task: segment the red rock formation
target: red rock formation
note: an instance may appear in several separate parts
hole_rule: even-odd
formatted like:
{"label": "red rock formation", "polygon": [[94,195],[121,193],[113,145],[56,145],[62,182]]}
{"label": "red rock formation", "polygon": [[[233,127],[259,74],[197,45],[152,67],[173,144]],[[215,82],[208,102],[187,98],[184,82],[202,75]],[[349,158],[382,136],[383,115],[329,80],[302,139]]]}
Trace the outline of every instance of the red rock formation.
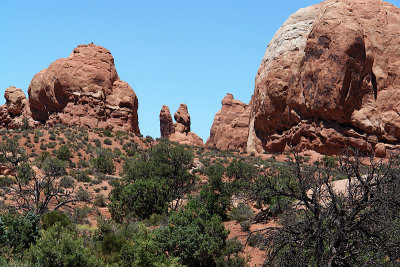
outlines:
{"label": "red rock formation", "polygon": [[28,90],[30,107],[34,119],[50,125],[57,123],[82,126],[107,128],[117,130],[127,130],[139,133],[137,112],[138,106],[138,100],[133,90],[127,83],[120,81],[114,64],[114,60],[110,52],[105,48],[92,44],[77,46],[69,57],[56,60],[46,69],[39,72],[32,80]]}
{"label": "red rock formation", "polygon": [[174,118],[176,122],[176,126],[174,127],[183,127],[182,129],[178,129],[178,132],[186,133],[190,132],[190,126],[191,122],[190,120],[190,116],[188,112],[187,105],[185,104],[180,104],[180,105],[177,111],[175,112],[174,117]]}
{"label": "red rock formation", "polygon": [[199,146],[204,146],[203,140],[199,136],[192,132],[190,132],[190,116],[186,104],[181,104],[174,116],[176,123],[172,125],[172,118],[170,114],[168,106],[163,106],[160,115],[160,127],[161,137],[169,138],[170,141],[176,142],[182,144],[192,145]]}
{"label": "red rock formation", "polygon": [[29,124],[29,126],[34,127],[34,122],[31,117],[31,112],[29,107],[29,103],[25,95],[22,90],[12,86],[5,90],[5,95],[6,103],[0,107],[0,127],[13,128],[20,128],[25,123],[25,119]]}
{"label": "red rock formation", "polygon": [[175,134],[175,130],[171,114],[169,109],[168,106],[163,105],[162,109],[161,109],[159,117],[160,119],[160,127],[161,137],[164,138],[169,138],[174,132]]}
{"label": "red rock formation", "polygon": [[252,98],[249,134],[247,145],[248,151],[268,151],[281,152],[288,145],[303,149],[311,149],[327,154],[336,154],[346,145],[354,146],[368,152],[375,150],[382,155],[386,148],[391,148],[400,141],[400,46],[400,9],[390,4],[379,0],[328,0],[319,4],[300,10],[291,16],[278,31],[270,43],[257,74],[254,93]]}
{"label": "red rock formation", "polygon": [[222,106],[221,110],[216,113],[212,127],[210,132],[210,136],[206,142],[206,146],[212,146],[224,150],[246,150],[250,111],[249,106],[238,100],[235,100],[232,94],[227,94],[221,102]]}

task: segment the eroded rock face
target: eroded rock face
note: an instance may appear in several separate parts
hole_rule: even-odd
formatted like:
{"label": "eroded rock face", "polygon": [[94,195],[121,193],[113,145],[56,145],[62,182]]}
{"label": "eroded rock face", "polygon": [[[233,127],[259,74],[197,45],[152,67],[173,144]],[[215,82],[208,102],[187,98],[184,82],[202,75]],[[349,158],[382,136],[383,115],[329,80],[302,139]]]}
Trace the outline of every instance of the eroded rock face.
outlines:
{"label": "eroded rock face", "polygon": [[174,132],[175,134],[175,129],[170,111],[168,107],[169,106],[163,105],[162,109],[161,109],[159,117],[160,121],[160,127],[161,137],[164,138],[169,138]]}
{"label": "eroded rock face", "polygon": [[210,131],[210,136],[206,142],[206,146],[212,146],[224,150],[246,150],[247,142],[250,111],[249,106],[238,100],[235,100],[232,94],[227,94],[221,102],[222,106],[221,110],[216,113],[212,127]]}
{"label": "eroded rock face", "polygon": [[190,120],[190,116],[188,112],[187,105],[185,104],[180,104],[180,105],[177,111],[175,112],[174,117],[175,120],[178,125],[178,127],[183,127],[183,128],[178,130],[179,132],[183,132],[187,133],[190,132],[190,126],[191,122]]}
{"label": "eroded rock face", "polygon": [[186,104],[181,104],[174,116],[176,122],[174,125],[173,123],[168,106],[163,106],[160,112],[160,127],[161,137],[167,138],[171,141],[176,142],[182,144],[200,146],[204,146],[203,140],[196,134],[190,131],[190,116]]}
{"label": "eroded rock face", "polygon": [[31,113],[28,100],[22,90],[13,86],[6,88],[4,98],[5,96],[6,102],[4,105],[0,106],[0,127],[11,128],[20,128],[23,124],[28,123],[28,126],[32,127],[34,126],[34,122],[31,117]]}
{"label": "eroded rock face", "polygon": [[129,85],[119,79],[111,53],[105,48],[92,44],[77,46],[69,57],[56,60],[48,68],[41,71],[34,76],[28,90],[30,107],[34,119],[50,125],[57,123],[82,126],[106,128],[116,130],[126,130],[139,133],[137,112],[138,106],[138,100],[135,93]]}
{"label": "eroded rock face", "polygon": [[254,93],[251,102],[251,112],[247,147],[248,151],[266,151],[281,152],[289,145],[301,149],[305,148],[328,154],[335,154],[348,144],[369,152],[379,149],[379,154],[383,154],[383,146],[389,147],[400,141],[400,77],[400,12],[398,8],[388,3],[378,0],[328,0],[319,4],[302,9],[291,16],[278,31],[270,43],[257,74]]}

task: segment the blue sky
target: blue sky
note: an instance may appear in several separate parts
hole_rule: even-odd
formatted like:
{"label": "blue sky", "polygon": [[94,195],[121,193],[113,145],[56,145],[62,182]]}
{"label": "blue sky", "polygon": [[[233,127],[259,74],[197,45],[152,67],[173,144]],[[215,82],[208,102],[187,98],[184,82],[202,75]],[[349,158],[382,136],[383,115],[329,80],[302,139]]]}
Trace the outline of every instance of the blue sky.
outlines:
{"label": "blue sky", "polygon": [[[121,79],[129,83],[139,97],[139,126],[143,135],[159,136],[159,113],[162,105],[168,105],[173,115],[181,103],[187,103],[192,122],[192,131],[200,135],[206,142],[216,112],[221,108],[221,100],[228,92],[241,101],[248,103],[254,90],[254,79],[268,44],[276,31],[290,15],[299,9],[321,1],[316,0],[246,1],[142,1],[82,1],[12,1],[0,0],[0,23],[1,27],[0,56],[0,95],[3,96],[6,87],[13,85],[26,91],[34,75],[58,58],[67,57],[77,45],[91,42],[108,48],[114,57],[117,70]],[[392,0],[391,3],[400,6],[400,0]],[[0,105],[6,101],[0,96]]]}

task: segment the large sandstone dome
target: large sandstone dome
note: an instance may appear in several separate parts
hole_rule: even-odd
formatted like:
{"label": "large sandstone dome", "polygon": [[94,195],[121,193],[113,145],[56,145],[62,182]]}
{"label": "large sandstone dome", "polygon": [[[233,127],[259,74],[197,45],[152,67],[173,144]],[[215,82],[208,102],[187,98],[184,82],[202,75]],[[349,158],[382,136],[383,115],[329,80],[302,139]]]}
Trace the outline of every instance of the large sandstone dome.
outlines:
{"label": "large sandstone dome", "polygon": [[250,103],[251,109],[249,131],[247,146],[248,151],[283,151],[288,145],[303,149],[311,149],[327,154],[338,153],[347,145],[371,152],[375,149],[396,148],[400,138],[400,9],[390,4],[379,0],[328,0],[319,4],[302,9],[291,16],[277,32],[269,45],[256,77],[254,94]]}
{"label": "large sandstone dome", "polygon": [[34,76],[28,89],[30,109],[34,120],[51,125],[57,123],[82,126],[106,128],[116,130],[126,130],[139,133],[137,110],[138,106],[138,100],[135,93],[129,85],[119,79],[111,53],[105,48],[92,44],[77,46],[69,57],[56,60],[48,68],[41,71]]}

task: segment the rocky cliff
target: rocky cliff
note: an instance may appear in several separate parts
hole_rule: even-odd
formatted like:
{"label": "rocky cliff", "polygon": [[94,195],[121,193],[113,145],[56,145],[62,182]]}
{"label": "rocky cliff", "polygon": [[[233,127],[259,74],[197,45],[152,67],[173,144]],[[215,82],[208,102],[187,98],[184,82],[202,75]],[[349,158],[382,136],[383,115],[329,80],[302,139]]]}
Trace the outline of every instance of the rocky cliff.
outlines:
{"label": "rocky cliff", "polygon": [[400,139],[400,9],[390,4],[379,0],[328,0],[319,4],[302,9],[291,16],[276,33],[268,47],[256,77],[254,94],[251,101],[251,109],[249,131],[247,146],[248,151],[268,151],[279,152],[290,146],[300,149],[310,149],[327,154],[339,153],[345,146],[349,145],[370,152],[380,149],[380,154],[384,154],[386,149],[395,149]]}

